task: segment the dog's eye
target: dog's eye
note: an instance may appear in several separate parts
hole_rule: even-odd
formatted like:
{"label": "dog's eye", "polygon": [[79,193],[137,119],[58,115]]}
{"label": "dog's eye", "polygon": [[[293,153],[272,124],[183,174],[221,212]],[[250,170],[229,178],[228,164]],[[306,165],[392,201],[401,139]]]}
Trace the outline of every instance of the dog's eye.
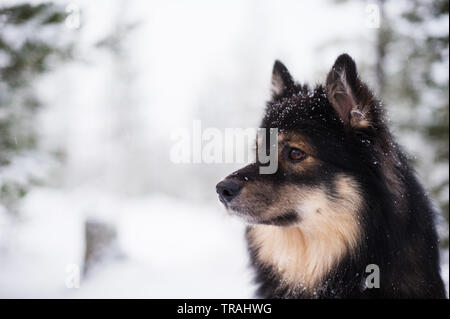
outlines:
{"label": "dog's eye", "polygon": [[304,159],[306,155],[303,151],[297,148],[291,148],[289,151],[289,158],[294,161],[300,161]]}

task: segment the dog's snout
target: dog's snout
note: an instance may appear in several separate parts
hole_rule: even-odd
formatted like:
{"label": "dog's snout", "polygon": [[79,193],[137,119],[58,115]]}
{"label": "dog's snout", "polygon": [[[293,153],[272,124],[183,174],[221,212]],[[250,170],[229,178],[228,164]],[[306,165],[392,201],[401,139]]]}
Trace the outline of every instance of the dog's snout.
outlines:
{"label": "dog's snout", "polygon": [[225,179],[217,184],[216,186],[216,190],[220,198],[225,202],[229,202],[238,195],[242,188],[242,186],[237,182],[229,179]]}

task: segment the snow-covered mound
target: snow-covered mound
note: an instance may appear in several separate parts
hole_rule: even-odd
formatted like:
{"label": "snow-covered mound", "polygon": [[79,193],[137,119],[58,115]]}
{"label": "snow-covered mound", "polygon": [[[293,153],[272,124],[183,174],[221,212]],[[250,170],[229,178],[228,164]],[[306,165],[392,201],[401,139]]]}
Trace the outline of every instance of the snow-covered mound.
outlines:
{"label": "snow-covered mound", "polygon": [[[126,199],[90,191],[68,192],[42,188],[33,191],[24,202],[24,215],[21,223],[1,223],[0,228],[10,229],[7,250],[0,252],[0,297],[7,298],[21,297],[98,298],[239,298],[252,297],[251,275],[245,246],[243,225],[227,216],[219,205],[210,207],[192,204],[163,196],[154,196],[144,199]],[[115,225],[118,233],[118,245],[124,256],[120,259],[108,260],[99,265],[84,279],[82,275],[78,288],[73,288],[73,269],[82,269],[84,253],[84,221],[93,217]]]}

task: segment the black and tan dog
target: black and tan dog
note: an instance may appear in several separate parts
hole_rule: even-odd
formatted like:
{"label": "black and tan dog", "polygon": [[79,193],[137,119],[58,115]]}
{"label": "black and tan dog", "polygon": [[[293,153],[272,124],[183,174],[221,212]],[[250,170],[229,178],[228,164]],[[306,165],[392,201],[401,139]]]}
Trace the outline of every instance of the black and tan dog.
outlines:
{"label": "black and tan dog", "polygon": [[[429,198],[410,167],[405,156],[394,141],[385,121],[381,104],[358,76],[355,63],[350,56],[345,54],[338,57],[324,84],[311,89],[294,81],[285,66],[277,61],[272,72],[273,98],[268,104],[261,128],[278,128],[278,168],[275,174],[259,174],[259,161],[232,174],[217,185],[219,197],[229,211],[245,218],[249,224],[246,235],[252,263],[256,270],[259,297],[272,298],[445,298],[445,290],[440,274],[438,241],[434,223],[434,212]],[[379,286],[367,287],[367,265],[376,265],[379,270]]]}

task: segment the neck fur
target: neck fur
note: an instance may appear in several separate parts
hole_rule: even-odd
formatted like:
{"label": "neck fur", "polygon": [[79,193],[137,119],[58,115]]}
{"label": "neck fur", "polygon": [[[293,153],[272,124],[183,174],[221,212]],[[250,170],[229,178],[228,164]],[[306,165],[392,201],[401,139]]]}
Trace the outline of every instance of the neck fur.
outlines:
{"label": "neck fur", "polygon": [[271,269],[288,287],[316,288],[320,285],[321,281],[339,262],[345,256],[355,252],[362,232],[358,216],[361,208],[361,197],[350,187],[339,187],[340,197],[331,201],[324,200],[323,192],[312,193],[308,196],[309,200],[304,202],[303,209],[308,208],[310,214],[297,225],[288,227],[265,225],[258,225],[250,226],[248,236],[250,248],[256,252],[256,258],[258,263]]}

